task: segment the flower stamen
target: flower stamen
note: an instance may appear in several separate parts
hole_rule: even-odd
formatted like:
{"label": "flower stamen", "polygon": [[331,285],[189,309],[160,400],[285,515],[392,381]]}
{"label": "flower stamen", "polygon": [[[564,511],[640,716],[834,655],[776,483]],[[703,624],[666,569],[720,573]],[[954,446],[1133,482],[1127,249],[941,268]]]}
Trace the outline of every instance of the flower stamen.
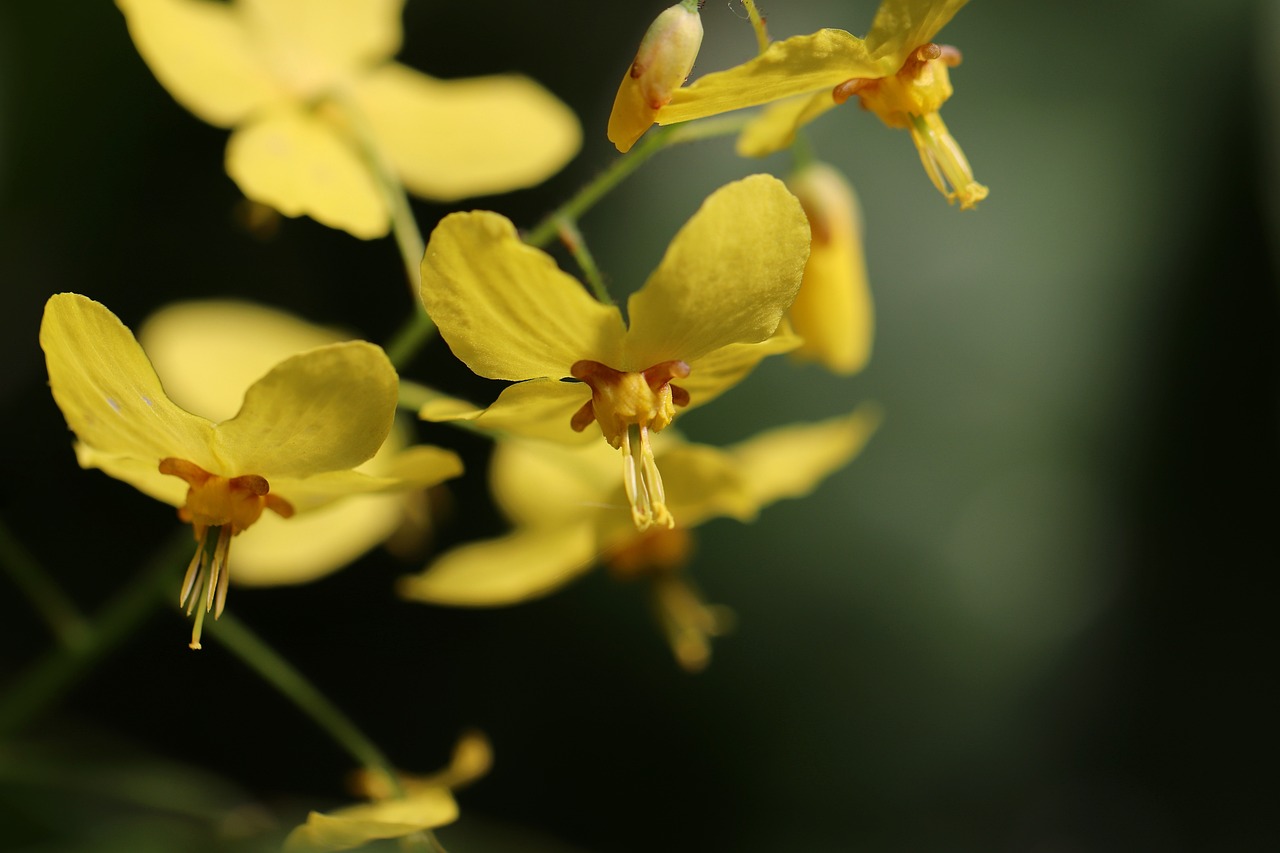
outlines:
{"label": "flower stamen", "polygon": [[659,432],[672,422],[676,406],[688,406],[690,399],[688,391],[672,383],[673,379],[688,377],[691,369],[687,363],[677,360],[658,363],[642,371],[620,371],[594,361],[582,360],[571,366],[571,375],[592,387],[592,397],[571,418],[571,427],[580,433],[595,420],[610,445],[622,451],[624,459],[623,481],[635,526],[642,531],[655,524],[671,527],[675,522],[666,506],[665,493],[652,448],[650,432]]}
{"label": "flower stamen", "polygon": [[[188,485],[187,501],[178,511],[180,519],[191,524],[198,548],[187,568],[179,598],[179,606],[186,608],[187,616],[196,613],[190,648],[201,649],[200,640],[205,612],[213,612],[215,620],[220,616],[225,606],[230,574],[228,568],[231,539],[257,521],[264,509],[270,509],[285,518],[292,516],[295,510],[288,501],[271,493],[267,479],[257,475],[245,475],[229,478],[209,473],[199,466],[186,460],[170,457],[159,462],[159,473],[181,477]],[[209,532],[216,527],[218,534],[210,555]]]}

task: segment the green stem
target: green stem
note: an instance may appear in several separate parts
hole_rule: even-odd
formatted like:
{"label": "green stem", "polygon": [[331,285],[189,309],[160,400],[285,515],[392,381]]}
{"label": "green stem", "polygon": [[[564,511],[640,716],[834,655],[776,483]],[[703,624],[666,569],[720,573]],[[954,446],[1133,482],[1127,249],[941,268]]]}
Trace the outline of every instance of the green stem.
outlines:
{"label": "green stem", "polygon": [[182,527],[181,533],[163,547],[132,583],[114,597],[87,626],[84,640],[72,646],[64,646],[48,653],[21,676],[17,683],[6,692],[0,706],[0,737],[16,732],[58,700],[92,664],[103,658],[125,639],[151,612],[162,599],[162,592],[176,588],[178,572],[187,563],[192,546],[190,528]]}
{"label": "green stem", "polygon": [[806,133],[801,129],[797,129],[794,140],[790,148],[790,152],[792,156],[792,166],[793,172],[798,172],[805,168],[814,164],[816,160],[812,145]]}
{"label": "green stem", "polygon": [[402,181],[379,147],[369,121],[351,98],[339,93],[334,97],[346,119],[361,155],[373,174],[389,211],[392,228],[405,270],[411,297],[414,303],[419,303],[420,265],[425,249],[425,244]]}
{"label": "green stem", "polygon": [[730,116],[653,129],[644,140],[627,154],[614,161],[604,172],[577,192],[574,196],[546,216],[523,236],[525,243],[543,249],[558,236],[564,221],[576,223],[582,215],[654,155],[669,146],[737,133],[744,127],[749,116]]}
{"label": "green stem", "polygon": [[572,221],[566,219],[560,221],[560,239],[575,259],[581,269],[597,300],[606,305],[613,305],[614,301],[608,291],[598,267],[580,231]]}
{"label": "green stem", "polygon": [[403,797],[403,792],[392,766],[380,749],[356,727],[354,723],[285,659],[229,612],[224,612],[219,619],[207,626],[208,632],[314,721],[359,763],[372,771],[383,774],[397,797]]}
{"label": "green stem", "polygon": [[434,323],[419,302],[413,316],[403,324],[383,347],[392,364],[398,371],[404,369],[423,345],[427,343],[436,332]]}
{"label": "green stem", "polygon": [[73,647],[86,642],[88,631],[88,624],[74,603],[61,590],[30,552],[25,549],[2,519],[0,519],[0,562],[8,572],[13,580],[44,619],[57,640],[65,647]]}
{"label": "green stem", "polygon": [[764,17],[760,13],[754,0],[742,0],[757,39],[759,53],[764,53],[770,42]]}

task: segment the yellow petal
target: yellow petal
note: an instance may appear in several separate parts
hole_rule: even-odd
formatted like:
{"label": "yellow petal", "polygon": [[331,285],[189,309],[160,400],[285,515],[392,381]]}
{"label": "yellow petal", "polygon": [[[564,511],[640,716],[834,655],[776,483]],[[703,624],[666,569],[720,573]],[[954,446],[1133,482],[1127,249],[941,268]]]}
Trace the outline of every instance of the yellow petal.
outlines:
{"label": "yellow petal", "polygon": [[380,802],[349,807],[327,814],[311,812],[305,824],[294,829],[286,839],[284,849],[293,853],[305,851],[334,851],[351,849],[379,839],[400,838],[422,830],[437,827],[456,820],[458,812],[456,802],[446,788],[426,788],[403,799],[390,799]]}
{"label": "yellow petal", "polygon": [[281,109],[235,131],[227,144],[226,170],[247,197],[272,207],[289,216],[307,215],[326,225],[346,231],[359,238],[369,239],[386,235],[390,222],[387,208],[373,176],[356,151],[340,137],[331,126],[314,115],[297,110]]}
{"label": "yellow petal", "polygon": [[138,329],[138,338],[160,377],[171,399],[189,411],[218,422],[231,418],[239,410],[246,388],[280,362],[298,352],[353,338],[347,334],[308,323],[289,313],[247,302],[210,300],[174,303],[150,315]]}
{"label": "yellow petal", "polygon": [[595,301],[578,282],[558,269],[550,255],[522,243],[509,219],[490,212],[455,213],[444,218],[432,233],[422,264],[421,295],[426,309],[455,355],[477,374],[496,379],[522,380],[538,377],[569,377],[571,365],[582,358],[608,363],[615,359],[624,328],[618,309]]}
{"label": "yellow petal", "polygon": [[628,302],[629,328],[624,369],[641,370],[666,360],[679,359],[689,362],[728,344],[763,341],[773,334],[798,289],[808,251],[809,228],[798,202],[779,180],[768,175],[755,175],[727,185],[714,192],[674,238],[657,270]]}
{"label": "yellow petal", "polygon": [[214,428],[210,422],[182,410],[170,401],[145,355],[131,333],[107,308],[79,294],[57,294],[47,301],[39,339],[46,355],[51,391],[70,428],[85,445],[109,456],[127,457],[145,465],[157,466],[162,458],[176,456],[192,462],[210,472],[227,473],[212,448]]}
{"label": "yellow petal", "polygon": [[419,416],[428,421],[472,421],[477,428],[498,436],[509,435],[574,444],[582,444],[599,438],[598,431],[589,429],[579,433],[572,430],[570,422],[574,413],[591,398],[590,389],[582,383],[543,379],[517,383],[504,389],[494,403],[487,408],[480,408],[452,398],[434,400],[423,407]]}
{"label": "yellow petal", "polygon": [[161,474],[158,468],[158,461],[152,458],[141,459],[102,452],[81,442],[76,442],[75,449],[78,463],[84,469],[97,468],[113,478],[125,482],[152,498],[176,507],[180,507],[186,503],[188,487],[186,482],[177,477]]}
{"label": "yellow petal", "polygon": [[352,468],[373,456],[390,432],[398,394],[398,377],[381,348],[364,342],[348,342],[317,348],[287,359],[248,389],[238,415],[217,427],[218,451],[238,473],[255,473],[267,477],[306,477],[318,473]]}
{"label": "yellow petal", "polygon": [[443,605],[477,607],[506,605],[543,596],[583,574],[595,564],[597,553],[595,535],[589,522],[524,528],[502,537],[462,546],[445,553],[420,574],[401,578],[397,585],[398,594],[408,599]]}
{"label": "yellow petal", "polygon": [[788,147],[794,142],[797,129],[838,105],[827,90],[823,90],[807,96],[801,96],[772,105],[747,124],[736,143],[736,151],[740,156],[763,157]]}
{"label": "yellow petal", "polygon": [[759,362],[768,356],[792,351],[801,344],[801,339],[790,332],[785,323],[777,333],[766,341],[756,344],[732,344],[707,355],[693,364],[690,375],[679,381],[678,385],[690,393],[689,409],[709,402],[739,382],[754,369]]}
{"label": "yellow petal", "polygon": [[848,79],[858,77],[877,77],[896,72],[898,67],[878,62],[872,57],[863,41],[842,30],[825,29],[809,35],[798,36],[773,43],[759,56],[734,68],[705,75],[689,86],[676,90],[670,102],[658,112],[657,121],[663,125],[709,116],[822,90],[829,90]]}
{"label": "yellow petal", "polygon": [[883,0],[865,38],[867,48],[873,56],[891,67],[885,74],[896,72],[911,51],[932,41],[934,37],[969,0]]}
{"label": "yellow petal", "polygon": [[410,191],[425,198],[446,201],[534,186],[557,172],[577,153],[581,144],[581,126],[571,110],[539,84],[521,75],[502,75],[447,81],[435,79],[402,65],[391,62],[363,77],[353,90],[356,103],[365,114],[380,145]]}
{"label": "yellow petal", "polygon": [[817,163],[806,167],[789,179],[788,184],[799,199],[811,223],[812,239],[810,254],[801,288],[789,312],[792,327],[805,343],[794,352],[798,357],[818,361],[836,373],[851,374],[861,370],[869,359],[873,335],[873,310],[863,250],[861,213],[852,188],[839,172],[826,164]]}
{"label": "yellow petal", "polygon": [[704,33],[698,9],[682,3],[670,7],[659,14],[647,31],[634,59],[619,87],[608,122],[607,135],[621,153],[626,153],[654,122],[658,110],[670,100],[675,90],[684,84],[694,64]]}
{"label": "yellow petal", "polygon": [[347,496],[402,491],[425,488],[461,474],[463,464],[454,452],[427,445],[417,445],[396,453],[386,468],[375,474],[357,470],[335,470],[300,477],[278,476],[268,478],[273,492],[281,493],[300,512],[322,506]]}
{"label": "yellow petal", "polygon": [[360,70],[388,59],[399,50],[402,36],[401,17],[404,0],[237,0],[237,6],[262,52],[279,78],[286,82],[299,98],[313,97],[353,76]]}
{"label": "yellow petal", "polygon": [[235,7],[225,3],[202,0],[117,0],[117,5],[125,15],[130,34],[140,54],[162,85],[186,108],[207,122],[226,127],[237,123],[272,102],[284,97],[284,93],[263,62]]}
{"label": "yellow petal", "polygon": [[730,448],[757,510],[780,499],[806,496],[824,479],[858,454],[880,422],[881,416],[878,407],[868,404],[861,407],[850,415],[810,424],[795,425],[771,430]]}
{"label": "yellow petal", "polygon": [[237,536],[234,542],[232,582],[246,586],[274,586],[306,583],[325,576],[349,564],[391,536],[404,520],[404,498],[397,494],[375,494],[352,497],[285,519],[271,513],[264,513],[254,525]]}
{"label": "yellow petal", "polygon": [[[619,487],[622,463],[619,452],[603,441],[595,440],[580,446],[566,446],[544,441],[524,441],[509,439],[498,442],[490,463],[489,478],[493,497],[507,518],[517,525],[550,525],[577,520],[602,507],[602,500]],[[617,506],[624,507],[628,504],[623,498]]]}

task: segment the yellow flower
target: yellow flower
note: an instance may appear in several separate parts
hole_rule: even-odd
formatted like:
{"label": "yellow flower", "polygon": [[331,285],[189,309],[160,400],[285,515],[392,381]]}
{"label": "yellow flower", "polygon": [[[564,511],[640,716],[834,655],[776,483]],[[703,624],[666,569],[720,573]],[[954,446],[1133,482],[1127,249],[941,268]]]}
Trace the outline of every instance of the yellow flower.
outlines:
{"label": "yellow flower", "polygon": [[931,40],[968,0],[883,0],[865,39],[859,39],[842,30],[830,29],[773,43],[761,55],[733,69],[707,75],[675,92],[670,102],[658,112],[657,121],[662,125],[713,115],[735,109],[780,101],[747,127],[738,143],[739,154],[761,157],[790,145],[797,128],[853,96],[891,127],[909,129],[930,180],[950,202],[959,201],[961,209],[969,209],[988,195],[988,188],[975,181],[969,163],[937,113],[952,93],[948,69],[960,63],[960,52],[953,47],[934,44]]}
{"label": "yellow flower", "polygon": [[381,839],[402,838],[453,822],[458,817],[458,807],[450,791],[469,784],[487,773],[492,763],[492,753],[487,740],[477,732],[469,732],[459,741],[449,767],[439,773],[420,777],[401,775],[396,780],[402,796],[398,796],[385,777],[365,770],[355,774],[354,785],[360,795],[375,800],[371,803],[346,807],[327,814],[312,811],[304,824],[294,829],[286,839],[284,848],[287,853],[313,853],[351,849]]}
{"label": "yellow flower", "polygon": [[873,310],[862,244],[862,225],[859,207],[851,186],[837,170],[827,164],[815,163],[798,170],[786,183],[799,200],[809,220],[812,235],[810,253],[800,290],[788,314],[793,330],[805,341],[793,354],[800,358],[816,360],[834,372],[849,374],[862,370],[870,356],[874,325]]}
{"label": "yellow flower", "polygon": [[608,124],[608,138],[625,154],[654,122],[659,109],[669,102],[675,90],[683,84],[691,71],[703,38],[703,28],[696,0],[685,0],[661,12],[646,33],[634,59],[618,90]]}
{"label": "yellow flower", "polygon": [[500,538],[468,544],[444,553],[420,574],[402,578],[397,589],[406,598],[435,604],[476,607],[508,605],[546,595],[604,561],[618,578],[650,578],[658,612],[677,660],[688,670],[702,669],[709,659],[708,637],[722,633],[726,621],[724,609],[705,606],[680,572],[689,559],[692,540],[688,529],[718,516],[750,522],[763,507],[781,499],[803,496],[857,454],[879,422],[878,410],[866,405],[849,416],[772,430],[725,449],[684,442],[669,432],[657,441],[656,454],[671,476],[671,508],[681,525],[638,531],[629,522],[609,453],[602,446],[565,447],[541,441],[505,440],[497,444],[490,471],[492,493],[515,529]]}
{"label": "yellow flower", "polygon": [[635,526],[674,525],[651,445],[651,435],[671,424],[677,408],[704,404],[739,381],[765,356],[795,347],[793,335],[774,335],[798,288],[808,249],[809,229],[797,200],[774,177],[758,175],[727,185],[711,195],[675,237],[658,268],[628,302],[629,329],[617,307],[597,302],[546,254],[522,243],[509,220],[488,211],[446,216],[433,233],[423,260],[421,293],[426,308],[455,355],[480,376],[514,381],[487,410],[469,412],[429,405],[423,415],[437,419],[471,417],[485,428],[570,441],[594,421],[609,444],[623,452],[624,480]]}
{"label": "yellow flower", "polygon": [[282,361],[247,388],[236,416],[216,423],[183,410],[168,397],[147,357],[128,329],[104,306],[78,294],[57,294],[47,302],[40,333],[53,396],[78,441],[77,455],[82,467],[95,467],[178,509],[180,518],[193,525],[197,546],[180,593],[180,603],[197,613],[190,646],[198,648],[205,611],[221,612],[227,592],[231,538],[253,526],[267,509],[282,517],[313,510],[347,495],[421,488],[458,473],[457,458],[441,450],[407,455],[389,476],[374,476],[353,470],[375,454],[391,429],[398,393],[398,376],[380,348],[364,342],[337,343],[312,349]]}
{"label": "yellow flower", "polygon": [[364,239],[385,235],[390,224],[389,206],[373,170],[388,167],[417,195],[444,201],[534,185],[560,169],[579,150],[581,129],[571,111],[539,85],[517,74],[446,81],[436,79],[389,60],[400,48],[402,0],[234,0],[228,3],[199,0],[117,0],[139,53],[166,89],[186,108],[214,126],[234,128],[227,148],[226,169],[245,194],[290,216],[305,215]]}
{"label": "yellow flower", "polygon": [[[280,311],[244,302],[210,301],[172,304],[150,316],[139,329],[138,337],[171,400],[188,411],[218,423],[235,415],[247,386],[283,360],[302,351],[350,339],[348,335],[314,325]],[[410,523],[427,521],[420,491],[404,493],[377,493],[353,495],[287,520],[268,513],[236,540],[236,584],[258,586],[304,583],[319,578],[345,566]],[[434,458],[453,476],[462,472],[455,456],[432,446],[407,447],[408,434],[403,424],[397,422],[375,456],[355,469],[377,477],[396,477],[403,468]]]}

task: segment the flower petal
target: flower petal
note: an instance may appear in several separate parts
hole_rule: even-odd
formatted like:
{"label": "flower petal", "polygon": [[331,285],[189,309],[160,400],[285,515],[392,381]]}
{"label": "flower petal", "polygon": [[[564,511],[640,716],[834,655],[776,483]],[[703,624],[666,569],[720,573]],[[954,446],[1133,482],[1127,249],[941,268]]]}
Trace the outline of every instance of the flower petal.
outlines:
{"label": "flower petal", "polygon": [[210,300],[173,303],[153,313],[139,326],[138,339],[157,371],[170,398],[189,411],[219,422],[233,417],[241,405],[246,388],[280,362],[294,354],[323,345],[349,339],[353,336],[311,324],[286,312],[247,302]]}
{"label": "flower petal", "polygon": [[305,824],[294,829],[286,839],[284,849],[293,853],[304,851],[334,851],[351,849],[375,840],[403,837],[422,830],[444,825],[456,820],[458,813],[456,802],[446,788],[425,788],[402,799],[390,799],[375,803],[352,806],[326,814],[311,811]]}
{"label": "flower petal", "polygon": [[829,92],[823,89],[808,96],[801,96],[772,105],[747,124],[736,143],[736,151],[741,157],[763,157],[788,147],[794,142],[797,129],[838,105]]}
{"label": "flower petal", "polygon": [[897,67],[879,63],[872,57],[863,41],[840,29],[824,29],[813,34],[794,37],[773,43],[759,56],[734,68],[705,75],[691,85],[676,90],[671,101],[658,112],[657,122],[662,125],[691,120],[834,87],[848,79],[858,77],[877,77],[896,72]]}
{"label": "flower petal", "polygon": [[899,69],[911,51],[932,41],[934,37],[969,0],[884,0],[878,9],[870,29],[865,37],[866,47],[875,58],[890,67],[884,76]]}
{"label": "flower petal", "polygon": [[[494,499],[508,519],[518,526],[550,525],[580,519],[602,506],[601,501],[619,484],[622,462],[619,452],[602,441],[594,440],[582,446],[566,446],[545,441],[524,441],[509,439],[498,442],[490,463],[489,479]],[[627,506],[625,499],[617,506]]]}
{"label": "flower petal", "polygon": [[581,444],[599,437],[599,432],[589,428],[580,433],[573,431],[570,424],[573,414],[592,397],[590,389],[582,383],[537,379],[514,384],[504,389],[492,405],[483,409],[450,397],[434,400],[421,408],[420,417],[429,421],[472,421],[477,428],[498,436],[507,435],[575,444]]}
{"label": "flower petal", "polygon": [[287,81],[300,99],[317,95],[349,78],[360,69],[388,59],[399,50],[402,38],[401,18],[404,0],[237,0],[237,5],[264,54],[279,77]]}
{"label": "flower petal", "polygon": [[269,512],[234,539],[231,581],[243,586],[269,586],[302,584],[318,579],[346,566],[391,536],[404,520],[405,509],[403,496],[396,494],[356,495],[286,519]]}
{"label": "flower petal", "polygon": [[873,336],[873,309],[863,249],[861,213],[853,189],[837,170],[823,163],[813,163],[792,176],[787,183],[799,198],[811,224],[812,242],[801,288],[789,312],[790,324],[805,342],[794,354],[800,358],[819,361],[832,371],[848,375],[861,370],[869,360]]}
{"label": "flower petal", "polygon": [[127,457],[155,467],[165,457],[181,457],[213,473],[222,471],[220,460],[212,447],[214,428],[210,422],[184,411],[169,400],[149,361],[129,330],[105,306],[78,294],[54,294],[47,302],[40,331],[40,343],[45,352],[51,391],[71,430],[87,446],[110,456]]}
{"label": "flower petal", "polygon": [[801,339],[790,331],[789,326],[784,322],[777,333],[767,340],[757,344],[733,344],[722,348],[693,363],[690,375],[676,383],[690,394],[690,402],[687,408],[693,408],[709,402],[744,379],[756,366],[759,362],[768,356],[793,351],[802,344]]}
{"label": "flower petal", "polygon": [[769,175],[755,175],[727,185],[714,192],[674,238],[657,270],[628,302],[629,321],[624,369],[641,370],[662,361],[680,359],[689,362],[728,344],[763,341],[773,334],[798,289],[808,252],[809,228],[799,204],[782,183]]}
{"label": "flower petal", "polygon": [[425,488],[462,474],[462,461],[451,451],[428,445],[416,445],[393,455],[387,464],[374,473],[367,473],[361,470],[334,470],[299,478],[282,476],[268,478],[271,490],[288,500],[298,512],[309,511],[350,495],[405,491]]}
{"label": "flower petal", "polygon": [[247,390],[240,412],[231,420],[217,426],[216,443],[221,456],[241,474],[255,473],[265,477],[306,477],[314,474],[352,468],[373,456],[391,431],[399,383],[394,369],[380,347],[362,342],[347,342],[314,349],[285,360]]}
{"label": "flower petal", "polygon": [[228,4],[198,0],[117,0],[117,5],[124,14],[134,44],[152,72],[173,97],[198,117],[214,125],[230,127],[270,103],[284,97],[284,93],[262,61],[235,8]]}
{"label": "flower petal", "polygon": [[454,213],[444,218],[432,233],[422,264],[421,294],[425,307],[455,355],[477,374],[490,378],[516,380],[544,377],[569,377],[571,365],[582,358],[608,363],[616,356],[624,328],[618,309],[595,301],[578,282],[558,269],[551,256],[522,242],[510,220],[492,212]]}
{"label": "flower petal", "polygon": [[355,101],[370,123],[377,140],[411,192],[430,199],[447,201],[533,186],[557,172],[577,153],[581,144],[581,126],[571,110],[539,84],[521,75],[499,75],[447,81],[435,79],[398,63],[390,63],[363,77],[354,88]]}
{"label": "flower petal", "polygon": [[462,546],[445,553],[420,574],[401,578],[397,584],[397,593],[408,599],[436,604],[477,607],[506,605],[543,596],[581,575],[595,565],[597,553],[595,536],[590,522],[520,529],[506,536]]}
{"label": "flower petal", "polygon": [[326,225],[346,231],[359,238],[370,239],[386,235],[390,222],[387,207],[369,168],[332,127],[313,114],[291,109],[280,109],[232,133],[226,152],[226,170],[247,197],[272,207],[289,216],[307,215]]}
{"label": "flower petal", "polygon": [[160,473],[157,460],[143,459],[102,452],[82,442],[76,442],[75,449],[78,463],[84,469],[97,468],[113,478],[125,482],[152,498],[179,508],[187,501],[188,484],[178,477]]}
{"label": "flower petal", "polygon": [[788,426],[765,432],[730,448],[756,509],[785,498],[801,497],[808,494],[824,479],[858,454],[881,420],[880,408],[866,403],[850,415],[814,423]]}

